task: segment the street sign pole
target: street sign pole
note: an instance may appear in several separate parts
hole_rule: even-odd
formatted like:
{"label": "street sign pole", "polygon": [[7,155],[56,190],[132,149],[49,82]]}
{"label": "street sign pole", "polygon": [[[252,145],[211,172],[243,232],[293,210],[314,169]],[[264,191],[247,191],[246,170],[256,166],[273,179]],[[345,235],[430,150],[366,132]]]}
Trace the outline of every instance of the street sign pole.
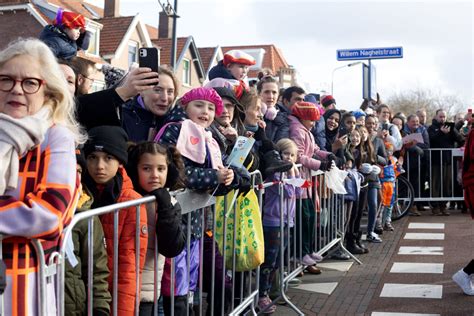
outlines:
{"label": "street sign pole", "polygon": [[368,74],[367,76],[368,86],[367,88],[368,94],[367,98],[370,103],[372,99],[372,81],[376,79],[372,77],[373,66],[371,62],[372,59],[384,59],[399,58],[403,58],[403,47],[398,46],[396,47],[389,47],[369,48],[349,49],[345,49],[337,50],[337,61],[362,60],[368,60]]}
{"label": "street sign pole", "polygon": [[372,80],[371,71],[372,73],[372,68],[371,59],[368,59],[368,99],[369,105],[371,102],[371,98],[372,94],[371,88]]}

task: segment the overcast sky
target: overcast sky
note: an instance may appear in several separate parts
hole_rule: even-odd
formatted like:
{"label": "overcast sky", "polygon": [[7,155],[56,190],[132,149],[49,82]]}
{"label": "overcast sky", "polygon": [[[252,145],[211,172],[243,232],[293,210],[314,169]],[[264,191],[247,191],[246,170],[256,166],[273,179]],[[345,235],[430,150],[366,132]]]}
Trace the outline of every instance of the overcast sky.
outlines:
{"label": "overcast sky", "polygon": [[[427,88],[457,95],[466,103],[466,108],[474,104],[473,55],[473,24],[474,6],[472,1],[426,1],[422,2],[404,1],[349,1],[289,0],[285,1],[265,0],[178,0],[178,36],[192,35],[199,47],[262,44],[273,44],[281,49],[288,63],[296,68],[301,78],[301,84],[310,92],[318,92],[321,88],[330,91],[333,70],[348,63],[336,59],[336,49],[403,46],[404,57],[400,59],[372,60],[377,70],[377,88],[384,99],[395,93],[408,89]],[[362,99],[362,66],[340,68],[334,72],[334,95],[340,106],[350,109],[358,107]],[[121,15],[140,14],[146,23],[158,26],[158,14],[161,9],[157,0],[121,0]],[[89,1],[98,4],[104,1]]]}

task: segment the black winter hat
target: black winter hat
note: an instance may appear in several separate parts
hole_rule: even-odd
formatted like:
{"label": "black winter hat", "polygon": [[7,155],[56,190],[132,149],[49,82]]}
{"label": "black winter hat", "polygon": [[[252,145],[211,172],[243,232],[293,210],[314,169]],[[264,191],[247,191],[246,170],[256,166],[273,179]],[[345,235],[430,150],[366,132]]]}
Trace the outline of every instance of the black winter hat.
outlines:
{"label": "black winter hat", "polygon": [[84,151],[86,158],[90,154],[95,151],[102,151],[107,153],[113,156],[123,164],[126,164],[128,160],[127,145],[128,137],[125,131],[121,127],[115,126],[100,126],[91,129],[88,133],[90,137],[84,146]]}
{"label": "black winter hat", "polygon": [[233,90],[230,89],[225,87],[213,87],[213,88],[218,94],[221,98],[226,98],[233,102],[235,106],[235,108],[241,113],[245,113],[243,105],[239,102]]}

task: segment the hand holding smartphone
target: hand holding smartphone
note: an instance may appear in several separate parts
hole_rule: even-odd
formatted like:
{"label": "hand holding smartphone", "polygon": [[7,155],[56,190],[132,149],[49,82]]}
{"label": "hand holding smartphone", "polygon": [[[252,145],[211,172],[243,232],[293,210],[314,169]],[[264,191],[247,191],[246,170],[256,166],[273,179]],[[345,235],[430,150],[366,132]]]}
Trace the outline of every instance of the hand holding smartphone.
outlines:
{"label": "hand holding smartphone", "polygon": [[142,67],[146,67],[150,68],[154,72],[158,72],[159,63],[158,62],[158,52],[157,48],[153,47],[144,47],[139,49],[139,66]]}

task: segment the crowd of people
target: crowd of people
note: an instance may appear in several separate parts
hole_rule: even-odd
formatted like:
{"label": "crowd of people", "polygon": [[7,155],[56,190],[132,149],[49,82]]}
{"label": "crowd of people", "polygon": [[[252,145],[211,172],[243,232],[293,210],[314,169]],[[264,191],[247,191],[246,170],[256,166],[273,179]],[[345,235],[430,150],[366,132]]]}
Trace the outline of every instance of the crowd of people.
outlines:
{"label": "crowd of people", "polygon": [[[203,241],[205,254],[215,242],[211,235],[205,234],[201,212],[192,212],[190,217],[182,217],[179,204],[169,193],[182,188],[223,196],[236,189],[246,193],[252,189],[249,172],[259,169],[267,182],[295,179],[310,180],[312,171],[338,168],[348,171],[344,204],[346,213],[345,244],[352,254],[366,254],[370,249],[362,240],[361,218],[367,210],[367,242],[382,243],[381,233],[395,229],[391,221],[396,179],[406,173],[416,188],[423,187],[428,179],[435,197],[450,196],[451,185],[438,186],[442,180],[456,182],[455,190],[463,190],[449,165],[453,162],[449,151],[427,155],[428,148],[450,149],[462,146],[468,133],[466,116],[462,113],[451,125],[444,110],[437,110],[431,125],[427,127],[427,114],[421,110],[416,113],[393,113],[388,105],[380,103],[352,112],[338,107],[335,97],[310,94],[297,85],[281,90],[273,74],[262,72],[254,86],[249,86],[247,79],[248,68],[256,63],[253,57],[239,50],[226,52],[222,61],[210,71],[208,84],[180,95],[178,78],[164,65],[155,72],[148,68],[134,68],[127,73],[110,67],[103,67],[108,82],[105,90],[90,93],[93,64],[75,57],[80,37],[85,38],[83,21],[78,16],[62,12],[53,25],[45,28],[40,39],[19,39],[0,52],[0,228],[0,234],[8,236],[3,242],[3,252],[7,267],[6,314],[36,315],[37,257],[29,239],[39,238],[47,256],[59,247],[62,232],[76,213],[153,194],[156,202],[139,207],[140,220],[137,224],[136,207],[120,210],[117,224],[113,212],[94,218],[94,249],[87,248],[87,222],[74,227],[72,238],[73,257],[68,257],[66,267],[65,304],[68,312],[83,316],[87,305],[87,257],[93,251],[93,315],[109,315],[116,304],[119,315],[133,315],[138,305],[140,315],[152,315],[157,305],[165,315],[185,315],[192,312],[189,296],[198,287],[200,246]],[[280,257],[280,225],[295,227],[301,231],[301,263],[308,273],[321,274],[316,264],[323,259],[317,252],[315,231],[319,197],[311,187],[301,187],[286,183],[284,187],[284,205],[278,205],[279,190],[267,189],[261,211],[265,244],[265,259],[261,266],[258,308],[266,314],[276,311],[270,295]],[[240,136],[256,140],[242,166],[231,165],[226,161]],[[46,305],[55,312],[54,284],[48,284]],[[213,299],[208,295],[208,304],[228,312],[228,300]],[[440,201],[431,209],[434,215],[449,215],[446,202]],[[424,158],[444,166],[426,173]],[[115,275],[117,276],[117,302],[111,302]],[[404,137],[418,132],[423,138],[405,142]],[[414,216],[427,206],[419,203],[410,212]],[[335,258],[348,259],[344,253],[337,253]],[[280,223],[280,211],[288,221]],[[118,237],[118,250],[114,246],[114,237]],[[216,278],[216,288],[222,285]],[[295,211],[301,205],[302,213]]]}

